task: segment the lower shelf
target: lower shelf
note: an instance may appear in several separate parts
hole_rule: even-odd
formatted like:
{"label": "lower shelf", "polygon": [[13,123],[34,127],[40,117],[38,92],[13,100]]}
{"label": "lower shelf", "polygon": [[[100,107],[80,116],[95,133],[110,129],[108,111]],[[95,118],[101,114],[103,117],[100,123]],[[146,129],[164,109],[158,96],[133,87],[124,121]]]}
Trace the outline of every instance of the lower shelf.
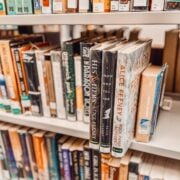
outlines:
{"label": "lower shelf", "polygon": [[[180,135],[180,101],[173,101],[173,107],[171,111],[161,111],[160,113],[159,120],[155,135],[149,143],[141,143],[133,141],[130,148],[132,149],[141,151],[149,153],[163,156],[180,160],[180,139],[179,141]],[[52,118],[40,117],[17,115],[9,114],[0,112],[0,120],[2,121],[16,124],[44,130],[64,134],[81,138],[88,139],[89,137],[89,125],[82,122],[71,122],[71,121]]]}

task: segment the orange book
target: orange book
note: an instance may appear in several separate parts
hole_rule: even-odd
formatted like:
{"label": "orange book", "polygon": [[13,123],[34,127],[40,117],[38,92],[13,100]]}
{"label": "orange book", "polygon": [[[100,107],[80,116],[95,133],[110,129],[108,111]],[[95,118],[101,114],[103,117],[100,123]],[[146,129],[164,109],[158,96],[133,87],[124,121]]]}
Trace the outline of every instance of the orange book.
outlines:
{"label": "orange book", "polygon": [[93,0],[93,12],[110,12],[110,0]]}
{"label": "orange book", "polygon": [[109,179],[109,167],[108,163],[111,157],[111,155],[109,154],[101,154],[101,180],[105,180]]}
{"label": "orange book", "polygon": [[6,15],[5,1],[6,0],[0,0],[0,15]]}

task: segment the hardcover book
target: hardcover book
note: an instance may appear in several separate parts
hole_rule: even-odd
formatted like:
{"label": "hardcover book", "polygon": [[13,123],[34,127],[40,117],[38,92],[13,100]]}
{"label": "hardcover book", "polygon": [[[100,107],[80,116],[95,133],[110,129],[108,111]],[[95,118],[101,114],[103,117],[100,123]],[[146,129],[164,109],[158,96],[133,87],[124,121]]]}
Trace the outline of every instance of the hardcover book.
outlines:
{"label": "hardcover book", "polygon": [[76,0],[67,0],[67,12],[69,13],[73,13],[78,12],[78,1]]}
{"label": "hardcover book", "polygon": [[138,41],[137,43],[133,44],[127,48],[120,50],[119,49],[117,61],[116,78],[115,98],[114,109],[113,127],[112,150],[112,155],[116,157],[123,157],[127,151],[131,143],[134,133],[134,128],[136,115],[136,111],[138,95],[139,87],[140,75],[142,72],[148,65],[150,59],[151,43],[151,39],[146,41]]}
{"label": "hardcover book", "polygon": [[110,0],[93,0],[93,12],[110,12]]}
{"label": "hardcover book", "polygon": [[103,154],[102,152],[101,157],[101,180],[105,180],[109,179],[109,160],[111,159],[111,155],[109,154]]}
{"label": "hardcover book", "polygon": [[172,10],[176,10],[174,11],[180,10],[180,4],[179,0],[165,0],[164,10],[168,10],[166,11]]}
{"label": "hardcover book", "polygon": [[42,10],[42,8],[40,0],[34,0],[33,3],[34,10],[34,14],[41,14]]}
{"label": "hardcover book", "polygon": [[5,4],[5,0],[0,0],[0,15],[6,15],[6,9]]}
{"label": "hardcover book", "polygon": [[63,12],[63,0],[53,0],[53,14],[58,14]]}
{"label": "hardcover book", "polygon": [[92,0],[79,0],[78,6],[79,4],[78,10],[80,11],[77,11],[81,13],[90,12],[92,9]]}
{"label": "hardcover book", "polygon": [[16,11],[15,0],[6,0],[6,4],[7,8],[6,6],[7,10],[7,14],[10,15],[15,15],[16,13]]}
{"label": "hardcover book", "polygon": [[149,9],[150,4],[148,3],[150,3],[149,0],[132,0],[131,3],[132,3],[131,6],[131,11],[148,11]]}
{"label": "hardcover book", "polygon": [[151,11],[163,11],[164,7],[164,0],[152,0],[151,5]]}
{"label": "hardcover book", "polygon": [[111,12],[118,12],[119,10],[119,0],[111,0],[110,3],[110,8]]}
{"label": "hardcover book", "polygon": [[51,14],[52,12],[52,1],[50,0],[43,0],[39,1],[41,2],[41,11],[42,9],[41,13],[44,14]]}
{"label": "hardcover book", "polygon": [[92,150],[92,162],[93,174],[93,178],[94,180],[98,180],[101,179],[101,153],[97,150]]}
{"label": "hardcover book", "polygon": [[16,14],[18,15],[22,15],[23,13],[23,0],[15,0],[15,6]]}
{"label": "hardcover book", "polygon": [[23,0],[23,13],[26,14],[33,14],[33,0]]}
{"label": "hardcover book", "polygon": [[122,12],[126,11],[130,11],[131,1],[132,0],[120,0],[119,5],[119,11],[123,11]]}

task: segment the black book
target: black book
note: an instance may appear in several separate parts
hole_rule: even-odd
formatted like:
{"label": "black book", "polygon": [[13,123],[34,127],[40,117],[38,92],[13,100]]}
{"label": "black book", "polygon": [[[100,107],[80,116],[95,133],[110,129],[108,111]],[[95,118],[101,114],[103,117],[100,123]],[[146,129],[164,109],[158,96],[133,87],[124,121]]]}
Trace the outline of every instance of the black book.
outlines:
{"label": "black book", "polygon": [[93,180],[100,180],[101,178],[101,153],[97,150],[92,150],[92,154],[93,168]]}

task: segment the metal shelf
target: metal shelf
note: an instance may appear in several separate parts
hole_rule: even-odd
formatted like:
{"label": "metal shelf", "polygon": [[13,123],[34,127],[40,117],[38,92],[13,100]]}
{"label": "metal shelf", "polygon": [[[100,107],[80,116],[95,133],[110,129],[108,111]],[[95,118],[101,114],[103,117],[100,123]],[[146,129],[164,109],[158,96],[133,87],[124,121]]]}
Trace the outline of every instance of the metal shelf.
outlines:
{"label": "metal shelf", "polygon": [[180,11],[161,11],[157,12],[128,12],[106,13],[83,13],[61,14],[52,14],[46,15],[47,14],[38,15],[12,15],[0,16],[0,24],[5,25],[30,25],[49,24],[62,24],[66,25],[83,24],[87,24],[104,25],[102,24],[111,25],[118,25],[123,24],[121,25],[136,24],[180,24]]}

